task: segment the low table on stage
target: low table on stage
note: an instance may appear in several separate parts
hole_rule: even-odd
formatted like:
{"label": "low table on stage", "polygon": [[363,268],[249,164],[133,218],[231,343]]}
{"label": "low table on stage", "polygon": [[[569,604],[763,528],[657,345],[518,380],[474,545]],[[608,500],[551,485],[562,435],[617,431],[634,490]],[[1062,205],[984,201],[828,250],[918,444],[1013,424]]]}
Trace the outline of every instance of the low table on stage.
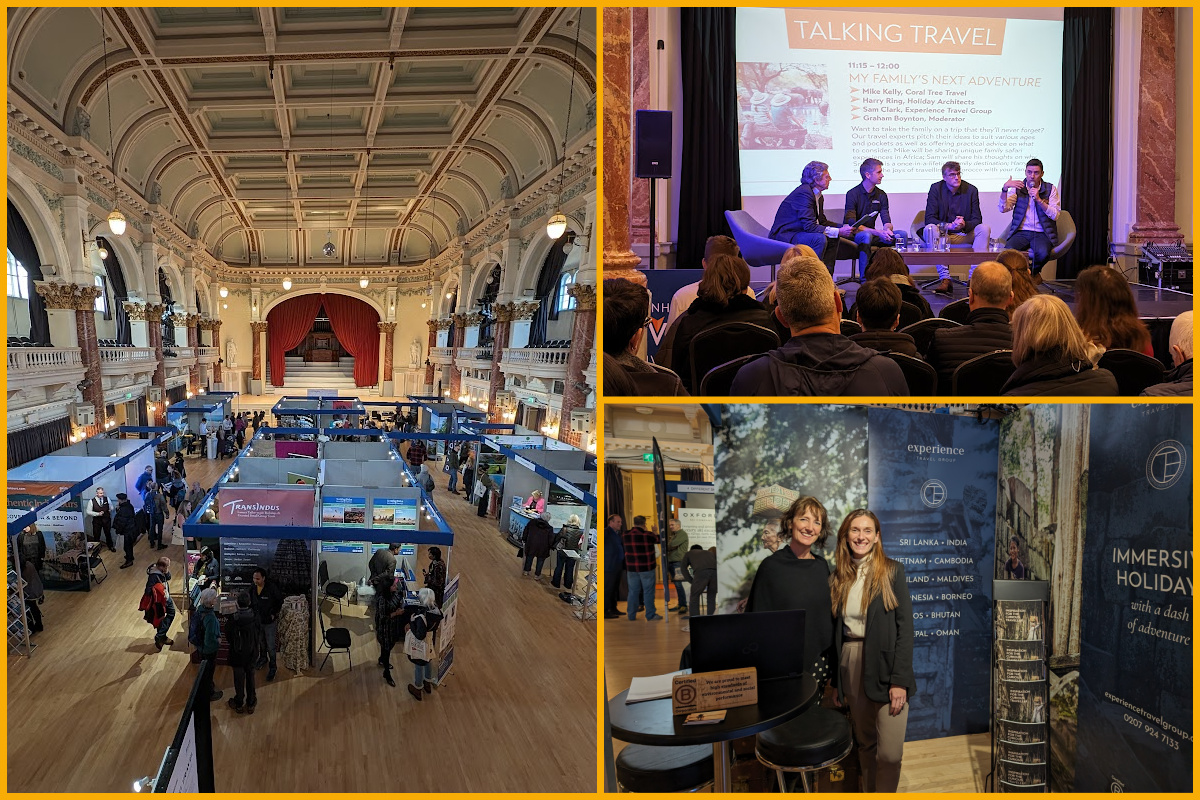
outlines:
{"label": "low table on stage", "polygon": [[656,746],[685,746],[712,743],[714,752],[714,791],[728,792],[732,790],[729,769],[729,744],[731,740],[765,731],[797,717],[818,700],[816,679],[806,674],[796,678],[779,679],[758,682],[758,704],[728,709],[726,719],[719,724],[683,726],[684,715],[672,715],[672,698],[667,698],[626,705],[627,689],[609,701],[610,721],[613,738],[629,743]]}

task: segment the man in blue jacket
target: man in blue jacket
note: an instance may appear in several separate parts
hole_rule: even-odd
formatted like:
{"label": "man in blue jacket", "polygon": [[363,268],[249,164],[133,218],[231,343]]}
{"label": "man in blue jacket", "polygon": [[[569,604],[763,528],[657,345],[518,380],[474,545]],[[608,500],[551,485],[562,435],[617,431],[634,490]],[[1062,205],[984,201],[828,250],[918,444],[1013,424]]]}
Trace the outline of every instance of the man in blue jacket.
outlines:
{"label": "man in blue jacket", "polygon": [[827,163],[812,160],[805,166],[802,175],[802,183],[783,200],[777,212],[769,237],[775,240],[810,246],[825,264],[832,276],[837,258],[854,258],[857,248],[854,242],[839,238],[854,236],[853,226],[846,224],[839,226],[825,216],[823,192],[829,187],[831,180]]}

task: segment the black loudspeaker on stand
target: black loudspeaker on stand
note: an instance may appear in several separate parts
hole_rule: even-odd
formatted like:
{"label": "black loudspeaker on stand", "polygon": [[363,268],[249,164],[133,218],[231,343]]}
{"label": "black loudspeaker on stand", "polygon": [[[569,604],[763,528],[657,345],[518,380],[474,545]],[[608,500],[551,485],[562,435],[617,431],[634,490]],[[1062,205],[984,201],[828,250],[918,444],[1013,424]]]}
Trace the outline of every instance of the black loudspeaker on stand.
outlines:
{"label": "black loudspeaker on stand", "polygon": [[649,179],[649,215],[650,237],[649,255],[650,267],[654,268],[656,244],[656,216],[655,179],[672,178],[672,112],[642,109],[635,111],[634,140],[634,155],[635,177]]}

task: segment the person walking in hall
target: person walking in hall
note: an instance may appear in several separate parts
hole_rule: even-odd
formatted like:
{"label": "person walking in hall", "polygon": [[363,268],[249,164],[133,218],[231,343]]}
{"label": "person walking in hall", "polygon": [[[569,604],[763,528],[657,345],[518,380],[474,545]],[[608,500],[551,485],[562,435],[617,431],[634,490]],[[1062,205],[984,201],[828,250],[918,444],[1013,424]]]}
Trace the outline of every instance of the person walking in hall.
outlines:
{"label": "person walking in hall", "polygon": [[446,465],[449,472],[448,491],[455,494],[459,494],[457,487],[459,477],[458,472],[460,463],[458,449],[452,446],[448,446],[446,452]]}
{"label": "person walking in hall", "polygon": [[267,682],[272,681],[277,673],[277,639],[279,615],[283,604],[283,594],[274,582],[269,580],[266,569],[261,567],[255,567],[252,573],[253,587],[250,592],[251,603],[264,638],[263,646],[258,653],[258,659],[255,665],[256,670],[268,664]]}
{"label": "person walking in hall", "polygon": [[428,550],[430,561],[428,568],[424,571],[425,585],[434,592],[436,603],[439,609],[442,605],[447,579],[447,565],[442,559],[441,548],[432,545]]}
{"label": "person walking in hall", "polygon": [[91,520],[93,537],[99,542],[102,532],[106,544],[110,552],[116,552],[113,536],[112,526],[111,507],[103,487],[97,487],[94,496],[87,504],[85,508],[86,516]]}
{"label": "person walking in hall", "polygon": [[435,488],[435,484],[428,467],[428,463],[421,463],[419,471],[416,477],[416,482],[419,487],[424,490],[427,495],[431,495]]}
{"label": "person walking in hall", "polygon": [[403,628],[403,615],[405,614],[404,593],[395,589],[396,581],[392,575],[381,573],[371,578],[371,585],[375,592],[375,636],[380,648],[378,663],[384,670],[383,677],[388,686],[396,686],[392,673],[391,652]]}
{"label": "person walking in hall", "polygon": [[121,569],[128,568],[134,564],[133,550],[136,539],[136,513],[126,493],[118,493],[116,497],[118,502],[117,509],[114,515],[113,524],[116,533],[121,536],[125,559],[120,566]]}
{"label": "person walking in hall", "polygon": [[620,515],[613,514],[607,520],[603,535],[604,551],[605,603],[605,619],[620,618],[620,613],[617,606],[621,574],[625,569],[625,556],[622,538],[623,520]]}
{"label": "person walking in hall", "polygon": [[164,646],[173,646],[173,641],[167,635],[176,615],[176,608],[170,595],[169,582],[171,578],[170,568],[171,564],[170,558],[164,556],[159,558],[155,563],[147,568],[147,578],[144,593],[139,609],[145,612],[144,619],[156,629],[154,644],[160,652]]}
{"label": "person walking in hall", "polygon": [[477,480],[484,485],[483,487],[477,508],[477,516],[482,517],[487,517],[490,494],[495,488],[496,484],[489,474],[486,466],[482,466],[478,467]]}
{"label": "person walking in hall", "polygon": [[664,618],[656,613],[655,594],[657,559],[655,547],[658,543],[658,535],[645,529],[646,517],[638,514],[633,520],[634,526],[623,534],[623,540],[628,576],[627,619],[634,620],[641,604],[645,605],[647,622]]}
{"label": "person walking in hall", "polygon": [[151,483],[148,486],[148,491],[144,498],[144,507],[150,516],[151,527],[150,544],[158,550],[166,549],[166,545],[163,540],[165,523],[168,513],[168,502],[159,484]]}
{"label": "person walking in hall", "polygon": [[689,538],[687,532],[683,530],[679,519],[669,519],[668,524],[669,533],[667,546],[668,550],[667,557],[670,576],[677,594],[677,606],[669,611],[674,611],[684,615],[688,615],[688,603],[684,593],[683,581],[680,571],[683,559],[688,551]]}
{"label": "person walking in hall", "polygon": [[835,647],[840,654],[838,704],[849,704],[862,772],[864,789],[868,792],[895,793],[899,784],[910,699],[915,692],[913,664],[914,631],[912,605],[903,565],[883,554],[878,516],[865,509],[851,510],[839,528],[836,549],[836,567],[829,584],[834,614]]}
{"label": "person walking in hall", "polygon": [[410,443],[405,456],[409,464],[414,468],[418,468],[428,459],[427,449],[423,440],[419,439],[415,439]]}
{"label": "person walking in hall", "polygon": [[237,446],[240,451],[244,446],[246,429],[247,424],[243,413],[239,413],[236,418],[233,424],[236,442]]}
{"label": "person walking in hall", "polygon": [[21,567],[22,577],[26,584],[24,591],[30,635],[44,631],[40,605],[44,599],[44,585],[38,572],[32,561],[23,561]]}
{"label": "person walking in hall", "polygon": [[683,579],[691,584],[689,607],[692,613],[699,613],[701,594],[707,594],[705,615],[714,615],[716,610],[717,575],[716,564],[716,550],[714,546],[706,550],[696,543],[689,549],[682,562]]}
{"label": "person walking in hall", "polygon": [[534,575],[536,581],[540,582],[542,570],[546,560],[550,555],[551,547],[555,534],[549,521],[550,517],[549,512],[542,512],[540,516],[529,521],[525,527],[523,540],[524,560],[522,577],[530,578],[530,569],[536,558],[536,563]]}
{"label": "person walking in hall", "polygon": [[228,704],[237,714],[254,714],[257,702],[254,669],[258,646],[258,623],[251,607],[251,600],[248,592],[242,590],[237,597],[237,611],[229,620],[226,627],[226,637],[229,644],[228,660],[233,672],[235,696],[229,699]]}
{"label": "person walking in hall", "polygon": [[[219,594],[215,588],[210,587],[201,592],[197,612],[199,616],[198,625],[201,633],[200,642],[197,649],[201,660],[215,659],[219,649],[221,634],[220,623],[215,610]],[[223,696],[223,691],[213,688],[208,701],[213,702],[220,700]]]}
{"label": "person walking in hall", "polygon": [[186,469],[185,469],[183,452],[180,450],[175,453],[172,465],[179,477],[186,479]]}
{"label": "person walking in hall", "polygon": [[47,548],[44,537],[38,528],[36,523],[32,523],[23,529],[18,539],[18,545],[22,560],[33,563],[36,569],[41,572],[47,552]]}
{"label": "person walking in hall", "polygon": [[[427,654],[432,656],[432,644],[435,639],[428,634],[435,633],[440,626],[444,615],[435,603],[435,597],[433,591],[427,587],[418,591],[419,607],[413,612],[408,622],[408,629],[416,640],[427,644]],[[414,665],[414,682],[408,686],[408,691],[419,701],[423,699],[423,694],[432,693],[433,685],[432,658],[418,658],[408,653],[408,658]]]}

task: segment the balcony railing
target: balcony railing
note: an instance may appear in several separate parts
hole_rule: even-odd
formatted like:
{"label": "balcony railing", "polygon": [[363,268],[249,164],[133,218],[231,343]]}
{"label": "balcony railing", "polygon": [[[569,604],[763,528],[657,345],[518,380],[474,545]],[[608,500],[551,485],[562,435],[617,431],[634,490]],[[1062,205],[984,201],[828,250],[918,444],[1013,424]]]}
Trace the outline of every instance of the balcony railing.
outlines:
{"label": "balcony railing", "polygon": [[203,346],[196,348],[199,358],[202,363],[214,363],[220,356],[220,348],[213,346]]}
{"label": "balcony railing", "polygon": [[164,355],[168,359],[176,359],[184,361],[195,361],[198,348],[176,345],[168,345],[164,344],[164,353],[173,353],[173,355]]}
{"label": "balcony railing", "polygon": [[504,351],[502,360],[516,366],[528,365],[532,367],[551,366],[566,366],[570,352],[569,348],[511,348]]}
{"label": "balcony railing", "polygon": [[81,348],[39,348],[11,348],[7,349],[8,370],[27,373],[60,371],[65,369],[82,368]]}
{"label": "balcony railing", "polygon": [[474,368],[487,368],[492,362],[494,350],[490,347],[463,347],[457,349],[456,363],[465,367]]}
{"label": "balcony railing", "polygon": [[449,365],[453,355],[454,348],[450,347],[434,347],[430,349],[429,356],[432,363],[443,365]]}
{"label": "balcony railing", "polygon": [[99,349],[102,366],[114,365],[118,366],[139,364],[148,362],[152,364],[155,362],[155,352],[153,348],[124,347],[114,348],[103,347]]}

